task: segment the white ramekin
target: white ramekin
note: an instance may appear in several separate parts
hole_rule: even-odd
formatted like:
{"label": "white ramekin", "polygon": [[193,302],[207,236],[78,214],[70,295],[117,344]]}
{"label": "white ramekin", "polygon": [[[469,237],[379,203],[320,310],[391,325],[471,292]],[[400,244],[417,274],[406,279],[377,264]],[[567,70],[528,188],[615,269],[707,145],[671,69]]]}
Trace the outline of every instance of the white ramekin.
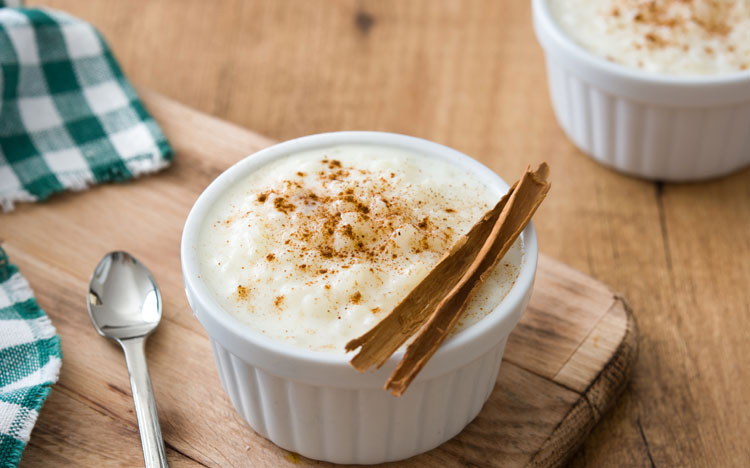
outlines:
{"label": "white ramekin", "polygon": [[214,180],[197,200],[186,221],[181,244],[182,267],[187,297],[194,313],[209,335],[221,381],[235,408],[256,432],[283,448],[314,459],[340,463],[370,464],[403,459],[432,449],[456,435],[477,415],[494,388],[507,337],[518,321],[530,298],[537,262],[537,243],[534,229],[531,223],[522,233],[525,251],[517,280],[501,304],[480,322],[446,340],[401,398],[393,397],[382,389],[385,381],[403,355],[403,351],[398,352],[378,371],[359,375],[348,363],[352,355],[319,352],[302,349],[269,338],[246,327],[220,307],[200,277],[196,246],[199,229],[209,209],[223,192],[251,172],[273,160],[302,151],[343,144],[368,144],[406,149],[467,168],[496,193],[498,200],[509,186],[490,170],[471,158],[450,148],[418,138],[379,132],[339,132],[308,136],[272,146],[238,162]]}
{"label": "white ramekin", "polygon": [[684,181],[704,179],[727,174],[750,163],[750,71],[713,76],[678,76],[650,73],[610,62],[584,49],[562,31],[549,9],[548,0],[532,0],[534,31],[545,53],[550,95],[557,120],[569,138],[584,152],[603,164],[629,174],[657,180]]}

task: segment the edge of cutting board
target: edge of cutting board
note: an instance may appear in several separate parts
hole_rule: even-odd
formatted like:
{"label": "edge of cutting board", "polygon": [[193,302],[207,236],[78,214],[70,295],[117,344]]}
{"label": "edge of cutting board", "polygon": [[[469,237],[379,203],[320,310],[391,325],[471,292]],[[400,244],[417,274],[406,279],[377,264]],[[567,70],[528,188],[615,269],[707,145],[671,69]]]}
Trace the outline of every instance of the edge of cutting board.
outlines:
{"label": "edge of cutting board", "polygon": [[623,297],[616,295],[616,302],[608,313],[625,315],[626,324],[623,337],[611,358],[581,395],[570,411],[560,422],[540,448],[533,456],[527,466],[537,468],[556,467],[562,465],[575,454],[591,431],[617,400],[626,387],[633,364],[637,355],[638,328],[631,309]]}

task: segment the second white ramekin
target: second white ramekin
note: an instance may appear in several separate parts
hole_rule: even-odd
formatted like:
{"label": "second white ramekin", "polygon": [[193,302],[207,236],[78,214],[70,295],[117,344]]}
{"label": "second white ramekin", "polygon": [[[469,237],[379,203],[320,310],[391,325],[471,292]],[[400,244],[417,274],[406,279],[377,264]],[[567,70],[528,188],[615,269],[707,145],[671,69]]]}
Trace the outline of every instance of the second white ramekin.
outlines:
{"label": "second white ramekin", "polygon": [[603,164],[629,174],[656,180],[677,181],[700,180],[727,174],[750,163],[750,71],[718,76],[678,76],[649,73],[610,62],[584,49],[562,31],[551,14],[547,0],[532,0],[534,31],[545,53],[550,95],[557,120],[569,138],[584,152]]}
{"label": "second white ramekin", "polygon": [[193,206],[184,228],[181,247],[182,267],[187,297],[194,313],[210,337],[221,382],[235,408],[256,432],[282,447],[310,458],[338,463],[372,464],[403,459],[434,448],[458,434],[479,412],[493,390],[507,339],[527,305],[532,290],[537,260],[537,240],[532,224],[523,231],[524,255],[517,280],[501,304],[478,323],[446,340],[403,395],[397,399],[383,390],[384,383],[404,353],[397,352],[380,370],[359,375],[348,363],[352,355],[319,352],[298,348],[269,338],[248,328],[222,309],[200,278],[196,248],[199,229],[207,212],[220,195],[237,181],[272,160],[305,150],[345,144],[368,144],[401,148],[454,163],[468,169],[501,198],[509,186],[490,170],[468,156],[441,145],[416,138],[380,132],[340,132],[309,136],[275,145],[241,161],[223,173],[206,189]]}

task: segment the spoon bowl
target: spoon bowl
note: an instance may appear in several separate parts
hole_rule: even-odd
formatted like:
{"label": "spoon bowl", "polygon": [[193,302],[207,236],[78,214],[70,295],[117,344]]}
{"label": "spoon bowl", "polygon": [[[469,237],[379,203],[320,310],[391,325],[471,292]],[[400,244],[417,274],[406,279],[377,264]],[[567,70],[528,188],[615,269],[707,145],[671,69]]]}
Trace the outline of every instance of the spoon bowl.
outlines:
{"label": "spoon bowl", "polygon": [[162,311],[162,304],[160,291],[153,277],[147,268],[134,257],[125,252],[117,251],[105,255],[96,268],[91,278],[88,297],[88,309],[91,320],[95,328],[100,335],[117,340],[145,336],[153,332],[160,322]]}

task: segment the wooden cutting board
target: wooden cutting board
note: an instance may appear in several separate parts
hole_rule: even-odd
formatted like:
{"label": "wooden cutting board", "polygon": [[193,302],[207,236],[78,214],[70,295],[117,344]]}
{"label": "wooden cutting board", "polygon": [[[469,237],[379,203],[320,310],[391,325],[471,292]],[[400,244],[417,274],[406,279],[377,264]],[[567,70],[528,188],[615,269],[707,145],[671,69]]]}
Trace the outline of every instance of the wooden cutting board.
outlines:
{"label": "wooden cutting board", "polygon": [[[142,457],[124,358],[118,346],[98,336],[89,322],[84,302],[88,279],[102,255],[111,250],[128,250],[148,265],[160,285],[164,296],[164,319],[158,331],[149,339],[148,358],[169,459],[172,466],[328,466],[282,450],[253,432],[234,411],[219,382],[207,336],[190,311],[183,292],[179,256],[179,243],[183,222],[195,198],[216,175],[241,158],[273,142],[257,134],[197,112],[158,95],[144,91],[144,100],[176,149],[175,165],[162,173],[130,183],[101,186],[84,193],[62,195],[40,205],[20,205],[14,213],[0,216],[0,242],[31,284],[42,307],[48,312],[62,339],[64,357],[61,375],[40,415],[21,466],[140,466]],[[531,304],[510,338],[494,392],[478,417],[458,436],[433,451],[390,466],[418,467],[515,466],[559,466],[573,453],[623,389],[636,353],[636,326],[624,300],[597,281],[542,255]]]}

